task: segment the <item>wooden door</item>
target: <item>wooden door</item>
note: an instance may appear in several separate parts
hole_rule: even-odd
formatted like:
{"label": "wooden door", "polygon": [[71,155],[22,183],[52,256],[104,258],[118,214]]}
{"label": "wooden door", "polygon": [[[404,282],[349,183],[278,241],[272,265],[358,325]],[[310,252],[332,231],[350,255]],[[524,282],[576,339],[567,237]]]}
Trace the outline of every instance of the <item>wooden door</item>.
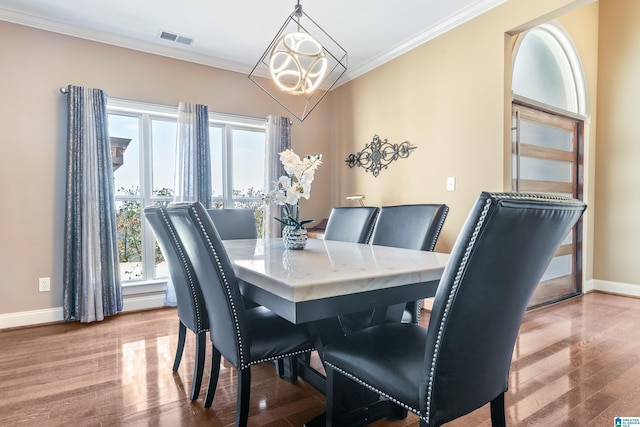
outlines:
{"label": "wooden door", "polygon": [[[582,172],[581,135],[582,123],[580,119],[557,113],[532,105],[525,105],[514,102],[512,118],[512,141],[513,165],[512,186],[515,191],[554,193],[582,199]],[[529,306],[535,306],[567,298],[581,292],[581,221],[567,237],[555,255],[537,288]]]}

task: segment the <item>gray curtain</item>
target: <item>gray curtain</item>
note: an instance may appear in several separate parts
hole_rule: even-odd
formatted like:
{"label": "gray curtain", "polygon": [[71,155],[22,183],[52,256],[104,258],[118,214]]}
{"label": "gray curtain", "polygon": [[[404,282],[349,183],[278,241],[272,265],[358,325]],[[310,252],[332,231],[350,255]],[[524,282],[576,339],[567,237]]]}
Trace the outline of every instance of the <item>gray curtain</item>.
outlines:
{"label": "gray curtain", "polygon": [[200,201],[207,209],[211,206],[211,170],[209,136],[209,124],[208,107],[204,105],[180,102],[178,118],[176,154],[176,162],[174,188],[175,188],[174,201]]}
{"label": "gray curtain", "polygon": [[64,243],[63,300],[64,319],[85,322],[99,321],[122,310],[122,301],[117,244],[117,232],[113,174],[107,123],[106,96],[102,90],[69,85],[68,90],[68,128]]}
{"label": "gray curtain", "polygon": [[[267,117],[266,133],[265,156],[266,161],[265,176],[265,194],[267,194],[275,188],[275,183],[280,176],[284,174],[284,169],[279,158],[279,153],[287,149],[291,148],[291,140],[290,131],[291,121],[288,117],[284,117],[273,115]],[[263,216],[264,225],[263,229],[265,238],[272,237],[279,237],[281,230],[280,223],[273,218],[276,216],[281,216],[281,208],[273,203],[265,203]]]}

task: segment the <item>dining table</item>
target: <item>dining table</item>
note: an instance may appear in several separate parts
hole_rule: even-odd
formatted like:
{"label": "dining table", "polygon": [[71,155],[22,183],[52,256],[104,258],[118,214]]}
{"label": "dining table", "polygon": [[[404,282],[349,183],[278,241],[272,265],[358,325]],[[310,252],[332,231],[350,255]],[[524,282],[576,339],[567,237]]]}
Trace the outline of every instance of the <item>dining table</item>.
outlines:
{"label": "dining table", "polygon": [[434,296],[440,278],[449,255],[442,253],[346,242],[315,239],[309,239],[304,250],[286,250],[280,238],[257,239],[225,240],[224,245],[233,267],[243,295],[264,306],[293,323],[306,323],[372,308],[378,308]]}
{"label": "dining table", "polygon": [[[372,311],[371,324],[401,320],[403,310],[407,302],[434,296],[445,266],[450,254],[374,245],[317,239],[309,239],[304,250],[285,249],[281,238],[259,239],[225,240],[224,245],[231,262],[243,296],[271,310],[294,324],[307,324],[311,332],[316,338],[316,347],[322,360],[322,348],[334,337],[344,335],[339,320],[340,316],[367,311]],[[324,393],[324,375],[301,362],[299,375],[317,389]],[[363,403],[353,417],[367,416],[374,408]],[[324,424],[321,416],[306,426]]]}

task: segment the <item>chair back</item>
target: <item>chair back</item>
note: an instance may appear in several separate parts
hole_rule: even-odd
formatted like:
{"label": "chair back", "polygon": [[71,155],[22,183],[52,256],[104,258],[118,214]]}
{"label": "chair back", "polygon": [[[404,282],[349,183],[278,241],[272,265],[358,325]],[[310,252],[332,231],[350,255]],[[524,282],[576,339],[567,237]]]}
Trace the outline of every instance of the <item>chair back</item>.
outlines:
{"label": "chair back", "polygon": [[449,209],[446,204],[414,204],[410,205],[384,206],[380,208],[370,241],[370,244],[428,251],[433,251],[445,221]]}
{"label": "chair back", "polygon": [[193,266],[201,285],[202,292],[205,300],[209,319],[211,340],[222,356],[239,369],[244,369],[250,360],[250,343],[247,334],[247,323],[244,305],[232,266],[216,228],[203,205],[199,202],[175,203],[167,207],[167,214]]}
{"label": "chair back", "polygon": [[214,223],[221,239],[223,240],[238,239],[256,239],[257,235],[254,212],[252,209],[208,209],[207,211]]}
{"label": "chair back", "polygon": [[325,229],[324,240],[331,240],[358,243],[368,243],[377,215],[379,208],[375,207],[337,207],[332,209]]}
{"label": "chair back", "polygon": [[201,291],[199,283],[192,265],[175,233],[174,229],[167,216],[165,206],[154,205],[144,208],[144,215],[154,234],[168,267],[171,280],[175,289],[179,317],[181,322],[196,334],[207,331],[209,327],[208,317],[204,298]]}
{"label": "chair back", "polygon": [[421,412],[437,426],[474,410],[507,391],[510,364],[521,321],[531,296],[558,247],[586,209],[586,205],[578,200],[539,194],[509,193],[484,193],[480,195],[472,209],[457,239],[437,290],[428,329],[420,391]]}

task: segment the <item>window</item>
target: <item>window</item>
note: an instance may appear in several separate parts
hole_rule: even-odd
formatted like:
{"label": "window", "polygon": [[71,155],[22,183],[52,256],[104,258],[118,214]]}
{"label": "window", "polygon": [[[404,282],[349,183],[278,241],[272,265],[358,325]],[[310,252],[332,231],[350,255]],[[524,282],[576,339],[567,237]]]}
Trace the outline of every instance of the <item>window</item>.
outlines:
{"label": "window", "polygon": [[521,37],[518,46],[513,69],[512,87],[514,94],[566,111],[586,115],[586,98],[584,80],[581,65],[574,46],[569,38],[558,26],[551,24],[544,24],[530,30]]}
{"label": "window", "polygon": [[264,192],[265,160],[265,125],[264,120],[250,122],[246,120],[244,124],[224,122],[212,115],[210,130],[210,139],[212,201],[213,208],[249,208],[256,209],[261,205]]}
{"label": "window", "polygon": [[[118,245],[121,280],[124,285],[163,279],[168,276],[168,269],[151,231],[144,220],[142,213],[144,207],[153,204],[167,204],[173,200],[177,125],[177,108],[109,98],[108,103],[109,135],[111,139],[115,186],[116,217],[118,228]],[[260,205],[264,191],[265,124],[263,120],[218,114],[210,114],[210,135],[212,170],[212,207],[243,208],[254,208]]]}

